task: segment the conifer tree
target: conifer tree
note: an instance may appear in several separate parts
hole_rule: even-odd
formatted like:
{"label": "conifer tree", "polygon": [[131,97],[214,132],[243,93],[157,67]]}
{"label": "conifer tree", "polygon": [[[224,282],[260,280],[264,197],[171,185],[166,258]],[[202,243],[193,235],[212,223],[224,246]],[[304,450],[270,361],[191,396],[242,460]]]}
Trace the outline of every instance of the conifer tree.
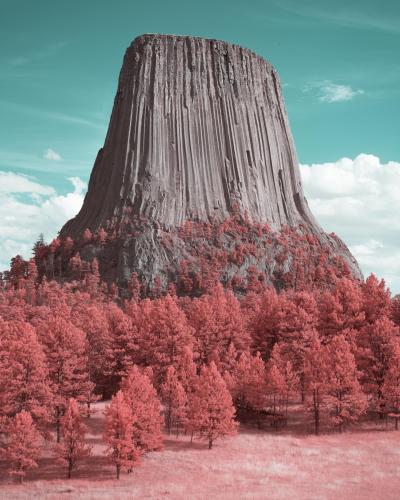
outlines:
{"label": "conifer tree", "polygon": [[400,326],[400,295],[396,295],[392,300],[391,305],[391,312],[390,317],[393,322],[398,326]]}
{"label": "conifer tree", "polygon": [[86,354],[86,338],[83,331],[75,327],[71,321],[66,319],[70,314],[70,310],[60,310],[48,315],[45,320],[40,322],[37,328],[46,353],[49,369],[50,386],[53,394],[54,416],[57,434],[57,443],[60,439],[60,420],[66,408],[69,398],[85,399],[90,387],[88,367],[88,360]]}
{"label": "conifer tree", "polygon": [[231,291],[224,291],[222,285],[218,284],[206,295],[194,300],[189,304],[188,311],[189,322],[195,331],[195,340],[194,351],[196,351],[200,363],[206,363],[210,361],[213,353],[219,352],[220,357],[224,357],[224,354],[232,343],[239,354],[248,349],[250,345],[250,338],[244,323],[238,300],[234,296]]}
{"label": "conifer tree", "polygon": [[122,381],[121,388],[133,418],[132,429],[135,448],[143,452],[157,450],[161,449],[163,440],[162,429],[163,419],[161,413],[161,406],[155,389],[147,375],[141,372],[135,364]]}
{"label": "conifer tree", "polygon": [[362,373],[361,381],[365,392],[370,395],[372,408],[383,418],[385,413],[385,403],[383,393],[383,386],[399,342],[399,329],[386,315],[371,323],[362,328],[357,340],[358,346],[358,363]]}
{"label": "conifer tree", "polygon": [[154,300],[146,299],[137,304],[132,305],[128,311],[137,330],[137,354],[136,359],[138,364],[152,366],[155,374],[157,384],[161,383],[166,371],[169,366],[177,367],[180,358],[185,348],[191,347],[193,342],[192,329],[188,324],[184,313],[174,298],[168,295]]}
{"label": "conifer tree", "polygon": [[112,398],[111,404],[106,407],[105,414],[105,428],[104,439],[108,446],[106,452],[107,455],[116,468],[116,478],[120,479],[120,473],[123,468],[130,470],[138,463],[141,452],[136,446],[133,436],[133,428],[135,420],[121,390]]}
{"label": "conifer tree", "polygon": [[174,426],[178,435],[179,430],[179,426],[184,424],[186,413],[187,396],[183,387],[179,380],[177,373],[174,367],[170,366],[167,370],[164,383],[161,386],[161,395],[165,410],[165,422],[168,433],[170,434]]}
{"label": "conifer tree", "polygon": [[[394,348],[385,377],[382,389],[382,394],[385,405],[386,412],[395,414],[399,416],[400,414],[400,346],[396,345]],[[396,430],[398,427],[398,418],[396,418]]]}
{"label": "conifer tree", "polygon": [[233,380],[233,389],[232,393],[235,400],[239,406],[259,411],[265,408],[266,400],[266,376],[265,365],[259,353],[254,356],[247,352],[243,352],[240,357],[232,374]]}
{"label": "conifer tree", "polygon": [[7,427],[7,444],[5,450],[5,457],[9,466],[9,474],[17,479],[22,483],[27,471],[37,467],[37,462],[40,455],[41,445],[41,438],[29,412],[24,410],[15,415]]}
{"label": "conifer tree", "polygon": [[276,364],[272,363],[268,366],[267,377],[267,390],[269,402],[269,406],[274,417],[277,413],[281,413],[284,411],[285,403],[286,383],[283,375]]}
{"label": "conifer tree", "polygon": [[110,303],[102,308],[102,311],[106,313],[106,317],[108,325],[107,330],[107,340],[104,345],[105,355],[103,359],[104,373],[106,375],[108,384],[108,393],[114,394],[119,386],[122,377],[126,375],[130,368],[134,363],[136,359],[136,353],[138,350],[138,339],[137,327],[133,323],[131,318],[114,303]]}
{"label": "conifer tree", "polygon": [[196,365],[193,358],[193,352],[191,348],[186,345],[183,349],[180,357],[177,364],[176,370],[178,378],[184,389],[186,394],[191,393],[195,383],[197,374],[197,370]]}
{"label": "conifer tree", "polygon": [[327,374],[326,363],[326,354],[318,336],[315,332],[310,345],[305,352],[304,365],[304,370],[306,393],[307,398],[306,401],[307,409],[312,413],[314,421],[314,430],[316,435],[319,434],[322,410],[326,393]]}
{"label": "conifer tree", "polygon": [[[92,301],[88,302],[84,301],[79,301],[73,308],[71,312],[71,319],[75,326],[84,331],[86,335],[85,349],[87,360],[89,378],[92,386],[96,386],[96,392],[105,395],[107,382],[106,378],[107,364],[108,360],[107,356],[110,348],[110,336],[109,325],[106,311],[107,309],[104,303]],[[88,411],[90,414],[90,403],[98,399],[90,390],[86,399],[88,406]]]}
{"label": "conifer tree", "polygon": [[237,422],[234,420],[235,412],[231,396],[222,377],[218,371],[213,361],[209,366],[203,366],[200,373],[191,401],[191,408],[189,424],[189,428],[195,432],[199,437],[207,440],[209,449],[211,449],[216,439],[222,438],[236,433],[237,429]]}
{"label": "conifer tree", "polygon": [[29,412],[36,422],[42,424],[49,421],[52,404],[52,394],[48,385],[48,370],[45,356],[34,329],[30,324],[19,320],[0,323],[0,414],[11,417],[23,411]]}
{"label": "conifer tree", "polygon": [[71,478],[73,471],[81,460],[89,456],[91,452],[91,448],[85,444],[85,435],[87,431],[87,427],[83,424],[81,414],[78,403],[75,399],[71,398],[68,403],[64,415],[61,420],[61,427],[62,441],[55,446],[55,452],[59,462],[67,466],[67,479]]}
{"label": "conifer tree", "polygon": [[384,279],[380,280],[372,273],[361,286],[363,302],[363,308],[365,315],[365,319],[367,323],[371,324],[383,317],[390,315],[391,307],[390,292],[387,288]]}
{"label": "conifer tree", "polygon": [[363,392],[358,380],[359,374],[357,370],[355,359],[349,344],[342,334],[334,338],[326,348],[326,365],[327,372],[325,404],[332,422],[341,432],[350,423],[357,421],[367,408],[367,398]]}
{"label": "conifer tree", "polygon": [[[268,365],[270,367],[274,366],[278,370],[283,381],[281,389],[282,391],[281,395],[282,401],[282,405],[284,406],[286,418],[288,413],[288,407],[290,398],[298,391],[300,382],[299,375],[294,368],[292,362],[287,354],[285,355],[285,343],[280,343],[275,345],[270,359]],[[267,377],[267,384],[268,382],[268,375]]]}

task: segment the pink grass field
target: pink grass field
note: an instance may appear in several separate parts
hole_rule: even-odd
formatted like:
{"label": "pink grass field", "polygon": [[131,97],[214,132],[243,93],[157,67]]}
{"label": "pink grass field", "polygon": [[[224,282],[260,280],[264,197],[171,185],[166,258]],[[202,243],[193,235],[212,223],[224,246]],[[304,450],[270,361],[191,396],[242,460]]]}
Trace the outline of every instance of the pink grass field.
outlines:
{"label": "pink grass field", "polygon": [[63,479],[65,472],[63,468],[56,464],[50,453],[41,459],[38,470],[29,472],[25,482],[22,486],[12,483],[6,472],[6,463],[1,466],[0,499],[56,499],[63,498],[86,499],[128,499],[135,498],[162,499],[253,499],[257,498],[280,499],[398,499],[400,495],[400,431],[393,431],[391,423],[386,431],[385,425],[368,422],[353,430],[341,434],[327,433],[317,437],[307,433],[312,430],[303,420],[301,413],[294,408],[286,430],[275,432],[267,427],[263,430],[242,426],[238,435],[230,439],[217,442],[212,450],[208,450],[206,443],[196,441],[191,445],[189,437],[181,436],[177,438],[166,435],[165,450],[144,456],[140,465],[130,474],[123,473],[119,481],[114,479],[115,472],[103,453],[102,434],[104,402],[95,405],[96,412],[88,421],[89,428],[88,441],[93,447],[92,457],[81,464],[71,480]]}

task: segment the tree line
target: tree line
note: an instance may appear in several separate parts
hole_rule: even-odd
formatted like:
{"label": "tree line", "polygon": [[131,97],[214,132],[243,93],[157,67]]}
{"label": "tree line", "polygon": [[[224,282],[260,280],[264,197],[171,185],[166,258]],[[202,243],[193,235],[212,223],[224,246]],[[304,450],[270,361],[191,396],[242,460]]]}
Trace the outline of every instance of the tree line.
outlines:
{"label": "tree line", "polygon": [[302,404],[317,435],[323,424],[341,431],[372,414],[381,419],[400,414],[400,298],[392,298],[384,282],[372,275],[361,283],[346,277],[335,279],[332,286],[317,290],[277,291],[259,281],[239,296],[217,283],[199,297],[178,296],[173,286],[165,290],[159,285],[151,297],[142,298],[140,281],[136,275],[131,277],[130,298],[121,301],[112,287],[102,284],[95,260],[82,278],[63,284],[40,277],[33,258],[17,278],[0,283],[0,425],[1,451],[12,475],[22,479],[28,470],[36,466],[44,441],[54,436],[54,456],[65,465],[69,478],[79,462],[91,453],[85,441],[86,418],[90,418],[92,404],[101,399],[110,401],[105,410],[104,440],[109,460],[115,465],[117,478],[122,470],[131,471],[144,453],[162,448],[163,433],[185,433],[196,439],[204,439],[210,449],[217,439],[234,434],[240,421],[253,414],[259,426],[266,417],[275,429],[290,424],[289,406],[295,402]]}

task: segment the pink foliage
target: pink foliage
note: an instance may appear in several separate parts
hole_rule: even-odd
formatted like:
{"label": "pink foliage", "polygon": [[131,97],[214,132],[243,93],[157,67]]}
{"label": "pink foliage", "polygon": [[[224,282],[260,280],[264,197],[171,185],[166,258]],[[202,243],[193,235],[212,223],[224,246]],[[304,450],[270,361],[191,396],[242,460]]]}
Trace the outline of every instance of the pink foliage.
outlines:
{"label": "pink foliage", "polygon": [[235,434],[238,426],[236,421],[234,420],[235,412],[231,396],[222,377],[213,362],[208,366],[203,366],[196,384],[194,392],[191,396],[189,405],[191,406],[189,428],[200,437],[207,440],[209,449],[211,449],[216,439]]}
{"label": "pink foliage", "polygon": [[55,451],[58,461],[67,466],[67,479],[71,478],[73,471],[81,460],[89,456],[91,452],[91,448],[85,444],[85,435],[87,431],[87,427],[83,424],[81,414],[78,403],[75,399],[71,398],[68,402],[64,415],[61,420],[61,427],[62,441],[55,446]]}
{"label": "pink foliage", "polygon": [[148,376],[140,371],[138,367],[134,365],[123,380],[121,384],[121,388],[126,402],[133,417],[133,437],[136,448],[143,451],[161,450],[163,444],[162,429],[163,419],[161,413],[161,406],[155,390]]}
{"label": "pink foliage", "polygon": [[142,450],[138,448],[134,438],[134,434],[133,427],[135,423],[135,418],[126,400],[122,391],[118,391],[116,395],[112,397],[111,404],[105,408],[105,426],[104,439],[107,445],[106,453],[110,460],[116,466],[116,478],[120,478],[121,469],[125,468],[129,471],[137,464]]}
{"label": "pink foliage", "polygon": [[38,467],[37,462],[40,455],[41,443],[41,439],[40,434],[37,429],[29,412],[22,410],[10,422],[7,429],[7,442],[4,454],[9,466],[9,474],[18,478],[21,483],[26,474],[26,471]]}

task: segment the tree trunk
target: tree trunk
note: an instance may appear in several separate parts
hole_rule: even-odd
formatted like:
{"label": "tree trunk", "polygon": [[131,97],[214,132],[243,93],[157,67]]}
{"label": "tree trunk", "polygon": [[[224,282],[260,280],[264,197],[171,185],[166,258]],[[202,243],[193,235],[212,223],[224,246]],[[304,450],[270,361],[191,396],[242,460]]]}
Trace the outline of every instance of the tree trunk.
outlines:
{"label": "tree trunk", "polygon": [[60,443],[60,410],[58,406],[56,409],[56,427],[57,439],[57,443]]}
{"label": "tree trunk", "polygon": [[68,471],[67,478],[70,479],[72,475],[72,470],[73,466],[71,462],[72,461],[69,461],[68,466]]}
{"label": "tree trunk", "polygon": [[304,404],[305,398],[305,378],[303,373],[301,373],[300,376],[300,385],[301,399],[301,403]]}
{"label": "tree trunk", "polygon": [[172,412],[171,403],[169,403],[166,418],[166,424],[168,435],[172,434],[171,433],[172,423]]}
{"label": "tree trunk", "polygon": [[211,439],[209,439],[208,448],[208,449],[212,449],[213,440]]}
{"label": "tree trunk", "polygon": [[118,464],[116,467],[116,477],[119,481],[120,477],[120,467]]}
{"label": "tree trunk", "polygon": [[315,434],[317,435],[319,434],[320,420],[319,406],[318,397],[317,391],[314,390],[313,395],[314,416],[315,430]]}

